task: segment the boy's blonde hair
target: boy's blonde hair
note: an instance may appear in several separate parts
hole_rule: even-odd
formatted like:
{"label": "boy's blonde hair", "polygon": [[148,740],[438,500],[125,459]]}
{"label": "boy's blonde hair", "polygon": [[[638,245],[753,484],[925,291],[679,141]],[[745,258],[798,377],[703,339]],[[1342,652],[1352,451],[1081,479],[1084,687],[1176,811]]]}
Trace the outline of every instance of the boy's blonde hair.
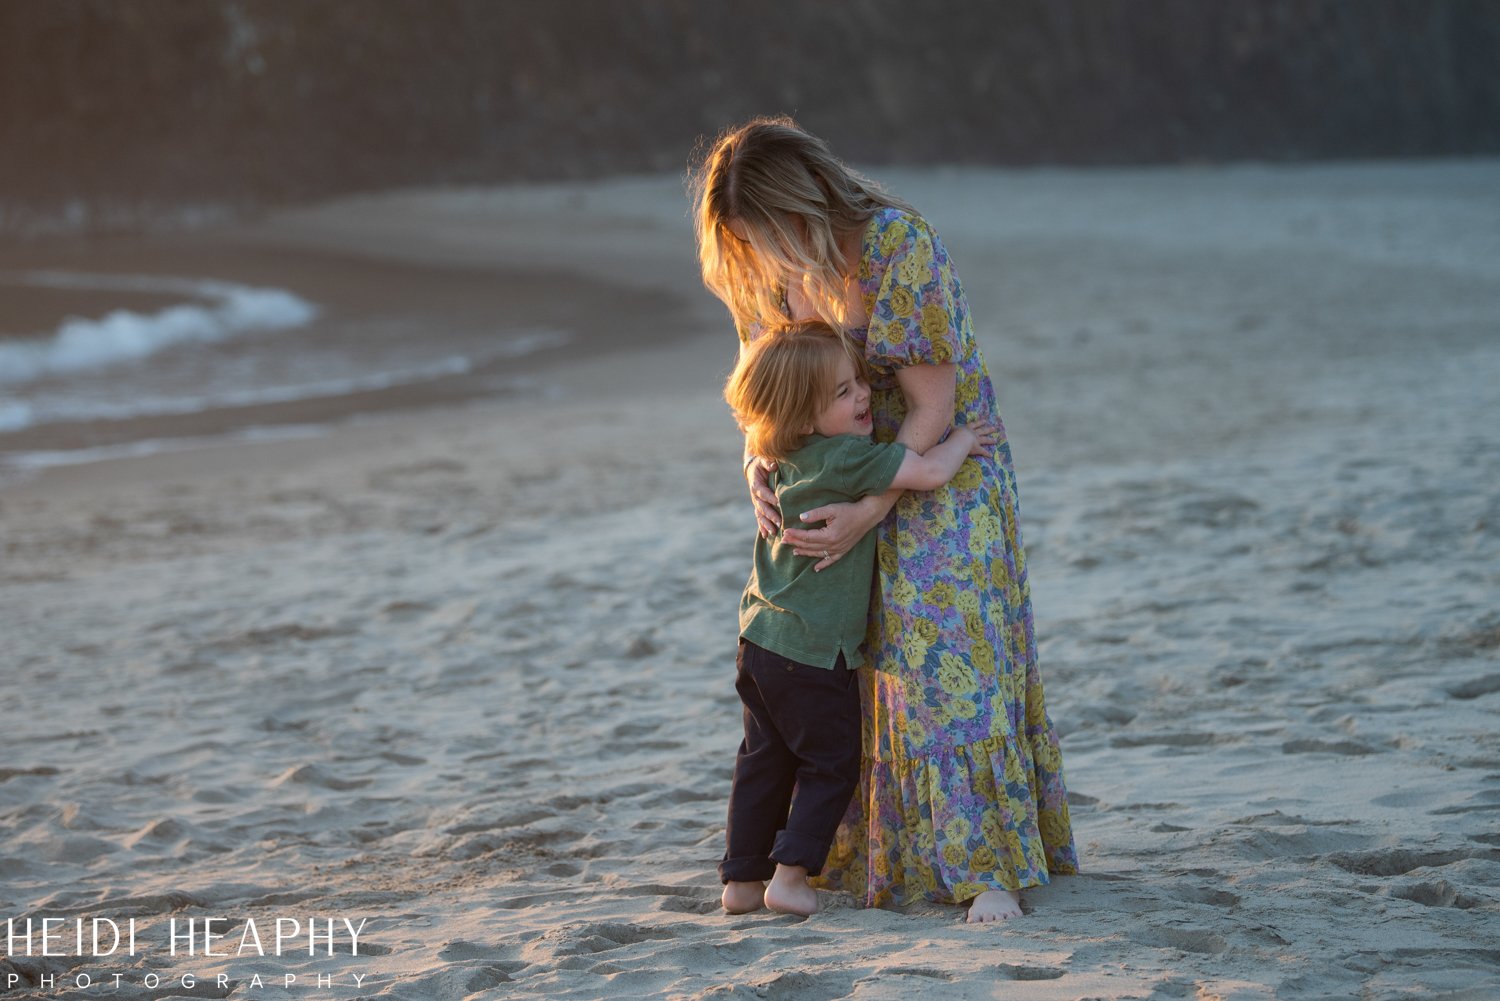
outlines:
{"label": "boy's blonde hair", "polygon": [[807,321],[770,330],[743,348],[738,363],[726,383],[724,395],[746,437],[748,453],[770,459],[781,459],[801,446],[807,428],[827,406],[836,386],[840,359],[849,359],[860,376],[865,372],[864,361],[847,337],[821,321]]}
{"label": "boy's blonde hair", "polygon": [[[783,297],[789,285],[798,285],[819,318],[837,330],[846,329],[845,293],[847,280],[854,275],[859,262],[845,259],[840,240],[862,229],[881,207],[910,208],[837,159],[822,140],[808,133],[787,117],[762,117],[723,133],[689,173],[690,188],[695,202],[694,220],[703,281],[728,306],[743,339],[752,325],[786,321]],[[741,240],[728,228],[731,221],[742,225],[748,240]]]}

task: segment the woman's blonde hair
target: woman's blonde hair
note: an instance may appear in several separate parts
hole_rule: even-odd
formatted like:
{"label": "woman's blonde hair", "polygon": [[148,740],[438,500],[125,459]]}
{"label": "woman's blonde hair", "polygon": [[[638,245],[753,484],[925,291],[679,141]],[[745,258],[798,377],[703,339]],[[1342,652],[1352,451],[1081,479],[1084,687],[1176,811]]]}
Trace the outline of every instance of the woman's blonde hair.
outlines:
{"label": "woman's blonde hair", "polygon": [[[845,259],[840,240],[861,230],[880,207],[910,208],[837,159],[825,143],[786,117],[761,117],[723,133],[690,172],[689,182],[695,208],[694,221],[703,281],[728,307],[743,337],[752,324],[786,322],[784,295],[788,286],[798,285],[821,320],[838,330],[846,329],[845,286],[859,262]],[[728,228],[731,221],[743,225],[748,240],[741,240]]]}
{"label": "woman's blonde hair", "polygon": [[847,358],[853,363],[857,374],[865,374],[864,361],[847,337],[822,321],[808,321],[770,329],[743,349],[738,363],[726,383],[724,395],[746,437],[748,453],[770,459],[781,459],[801,446],[806,430],[826,408],[836,387],[840,360]]}

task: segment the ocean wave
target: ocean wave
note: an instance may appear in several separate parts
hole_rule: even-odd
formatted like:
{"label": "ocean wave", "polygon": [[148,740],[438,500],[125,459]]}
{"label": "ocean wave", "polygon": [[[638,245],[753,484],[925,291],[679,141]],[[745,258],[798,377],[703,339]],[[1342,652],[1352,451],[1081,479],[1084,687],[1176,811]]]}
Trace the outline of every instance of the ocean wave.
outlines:
{"label": "ocean wave", "polygon": [[[312,381],[241,388],[206,394],[188,394],[172,396],[134,396],[127,400],[73,399],[51,395],[35,401],[0,401],[0,434],[22,431],[35,425],[80,421],[119,421],[156,417],[174,417],[218,409],[277,404],[383,390],[471,374],[482,365],[564,345],[572,340],[565,331],[546,329],[523,332],[482,353],[480,360],[457,354],[437,358],[425,364]],[[515,390],[522,381],[509,376],[499,388]]]}
{"label": "ocean wave", "polygon": [[205,301],[175,305],[150,315],[117,309],[99,319],[68,318],[50,338],[15,340],[0,344],[0,384],[20,384],[144,358],[174,346],[192,343],[214,343],[244,334],[284,330],[304,325],[317,316],[317,307],[286,290],[251,287],[223,281],[166,277],[101,275],[61,272],[0,273],[0,283],[48,287],[178,294]]}

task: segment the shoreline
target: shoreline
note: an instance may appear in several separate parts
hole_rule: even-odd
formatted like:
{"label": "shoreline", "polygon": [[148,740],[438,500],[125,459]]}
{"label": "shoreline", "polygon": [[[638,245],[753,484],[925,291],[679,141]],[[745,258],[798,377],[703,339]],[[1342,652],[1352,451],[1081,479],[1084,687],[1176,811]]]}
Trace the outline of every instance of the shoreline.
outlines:
{"label": "shoreline", "polygon": [[[85,273],[186,275],[288,290],[314,304],[323,314],[313,323],[357,331],[361,324],[401,321],[416,328],[433,324],[473,339],[493,328],[503,348],[498,356],[449,375],[409,378],[389,386],[360,387],[356,376],[341,390],[261,403],[222,402],[196,411],[151,413],[111,420],[73,419],[43,423],[0,434],[0,451],[41,454],[49,463],[66,457],[52,454],[160,441],[195,449],[206,436],[220,435],[230,445],[235,434],[284,427],[327,426],[400,410],[440,410],[488,399],[545,396],[562,371],[578,359],[693,338],[715,321],[712,312],[682,292],[693,289],[691,281],[659,283],[635,280],[625,268],[601,274],[559,252],[547,260],[506,243],[514,239],[510,225],[496,223],[475,249],[435,255],[418,247],[391,246],[394,234],[407,228],[404,218],[384,219],[387,231],[374,238],[360,228],[367,211],[359,200],[354,204],[322,205],[271,216],[254,224],[195,234],[90,240],[52,240],[0,247],[0,270],[62,270]],[[503,351],[504,337],[560,339],[561,343],[516,352]],[[101,301],[86,292],[80,302]]]}

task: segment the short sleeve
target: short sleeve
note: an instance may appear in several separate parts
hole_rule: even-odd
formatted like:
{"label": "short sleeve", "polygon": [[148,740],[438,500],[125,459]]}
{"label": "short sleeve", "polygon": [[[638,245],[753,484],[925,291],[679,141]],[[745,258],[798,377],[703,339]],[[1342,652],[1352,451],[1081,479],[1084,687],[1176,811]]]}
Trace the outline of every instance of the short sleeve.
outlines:
{"label": "short sleeve", "polygon": [[960,358],[960,317],[954,290],[952,267],[923,220],[903,214],[891,217],[876,238],[875,253],[886,260],[870,315],[866,341],[866,355],[871,362],[882,367],[899,368],[922,364],[946,364]]}
{"label": "short sleeve", "polygon": [[858,498],[886,491],[894,480],[905,456],[906,446],[899,443],[878,443],[859,438],[850,438],[837,459],[842,485],[850,497]]}

